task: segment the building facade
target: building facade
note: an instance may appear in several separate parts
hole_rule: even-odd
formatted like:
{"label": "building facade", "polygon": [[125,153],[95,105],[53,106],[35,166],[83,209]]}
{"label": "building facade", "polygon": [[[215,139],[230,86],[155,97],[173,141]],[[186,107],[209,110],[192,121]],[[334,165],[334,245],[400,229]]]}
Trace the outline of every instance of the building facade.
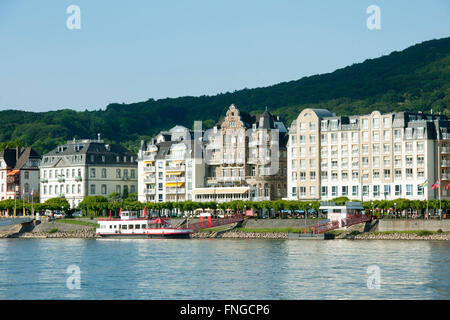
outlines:
{"label": "building facade", "polygon": [[39,195],[39,167],[41,160],[41,158],[37,152],[31,148],[18,147],[16,148],[6,148],[0,152],[0,200],[11,199],[21,199],[24,197],[28,200],[31,196],[35,196]]}
{"label": "building facade", "polygon": [[201,158],[197,159],[194,156],[194,133],[190,130],[182,126],[176,126],[168,131],[162,132],[148,143],[141,141],[141,145],[138,158],[138,171],[139,175],[138,188],[138,200],[142,202],[157,202],[193,200],[192,190],[197,187],[203,186],[205,169],[205,165]]}
{"label": "building facade", "polygon": [[[449,178],[449,144],[450,123],[445,116],[439,115],[404,112],[398,112],[385,114],[375,111],[368,115],[358,116],[336,116],[327,110],[319,109],[304,109],[292,123],[289,130],[288,155],[288,199],[311,200],[327,200],[342,196],[362,201],[375,200],[388,200],[403,198],[423,200],[440,198],[438,191],[431,188],[432,183],[440,179],[442,186]],[[445,187],[439,189],[440,197],[448,197]],[[419,185],[429,181],[424,188]]]}
{"label": "building facade", "polygon": [[124,195],[137,192],[137,155],[117,144],[106,144],[100,137],[96,140],[74,140],[58,147],[44,155],[40,167],[40,177],[41,203],[53,197],[63,197],[67,199],[72,207],[77,207],[80,202],[87,196],[101,195],[106,197],[115,192]]}
{"label": "building facade", "polygon": [[287,185],[286,180],[286,155],[287,130],[283,123],[276,117],[272,115],[266,110],[263,114],[254,116],[240,111],[232,104],[227,111],[225,118],[212,129],[205,132],[203,139],[204,159],[206,163],[206,170],[204,186],[193,191],[195,201],[209,201],[224,202],[236,200],[250,200],[255,201],[280,199],[286,196]]}

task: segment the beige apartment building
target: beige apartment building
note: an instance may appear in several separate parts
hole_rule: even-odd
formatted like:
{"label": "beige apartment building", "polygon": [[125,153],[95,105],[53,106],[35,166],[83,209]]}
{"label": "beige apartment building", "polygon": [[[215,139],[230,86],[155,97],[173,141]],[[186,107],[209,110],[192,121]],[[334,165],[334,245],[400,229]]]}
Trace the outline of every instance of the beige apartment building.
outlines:
{"label": "beige apartment building", "polygon": [[[450,182],[450,121],[443,115],[426,114],[407,112],[382,113],[375,111],[368,115],[358,116],[338,116],[325,109],[304,109],[292,123],[289,129],[289,138],[287,152],[288,156],[287,167],[288,199],[311,200],[327,200],[342,196],[363,201],[374,200],[389,200],[398,198],[419,199],[439,199],[438,190],[432,190],[431,185],[440,178],[440,197],[444,198],[449,196],[444,187]],[[428,180],[425,189],[419,186]]]}

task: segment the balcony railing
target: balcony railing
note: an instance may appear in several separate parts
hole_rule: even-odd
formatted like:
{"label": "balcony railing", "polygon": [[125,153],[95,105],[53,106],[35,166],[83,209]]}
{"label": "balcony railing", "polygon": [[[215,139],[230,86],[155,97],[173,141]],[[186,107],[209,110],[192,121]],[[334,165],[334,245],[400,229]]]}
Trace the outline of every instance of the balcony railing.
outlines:
{"label": "balcony railing", "polygon": [[76,176],[75,179],[75,181],[79,182],[82,181],[82,177],[80,176]]}
{"label": "balcony railing", "polygon": [[441,150],[442,155],[443,154],[450,153],[450,147],[442,147]]}
{"label": "balcony railing", "polygon": [[166,176],[166,182],[185,182],[185,177],[172,177],[168,176],[167,178]]}
{"label": "balcony railing", "polygon": [[441,166],[444,167],[450,167],[450,160],[441,160]]}
{"label": "balcony railing", "polygon": [[143,170],[145,172],[155,172],[156,170],[156,168],[152,166],[150,167],[144,167]]}
{"label": "balcony railing", "polygon": [[46,178],[44,178],[39,181],[42,183],[47,183],[48,181],[48,179]]}
{"label": "balcony railing", "polygon": [[155,194],[156,190],[155,188],[151,189],[144,189],[144,194]]}
{"label": "balcony railing", "polygon": [[185,188],[166,188],[166,194],[184,194],[185,192]]}
{"label": "balcony railing", "polygon": [[183,165],[181,166],[166,166],[166,172],[169,171],[185,171],[185,166]]}
{"label": "balcony railing", "polygon": [[155,183],[156,181],[156,177],[154,176],[148,176],[146,177],[145,177],[143,181],[145,182],[143,183]]}

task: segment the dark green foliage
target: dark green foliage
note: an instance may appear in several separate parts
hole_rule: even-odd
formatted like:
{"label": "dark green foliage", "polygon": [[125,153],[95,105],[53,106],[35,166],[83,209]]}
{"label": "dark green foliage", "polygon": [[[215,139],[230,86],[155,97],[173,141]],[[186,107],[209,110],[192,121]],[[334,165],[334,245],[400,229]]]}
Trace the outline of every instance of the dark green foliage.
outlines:
{"label": "dark green foliage", "polygon": [[311,76],[262,88],[247,89],[210,96],[170,98],[127,104],[112,103],[104,110],[78,112],[71,110],[63,110],[39,113],[10,110],[0,112],[0,142],[10,141],[31,146],[41,153],[47,152],[61,142],[74,138],[96,138],[99,132],[108,143],[117,142],[136,152],[141,139],[145,140],[162,130],[168,129],[177,124],[192,128],[194,120],[204,120],[203,128],[210,128],[224,115],[228,106],[233,103],[241,110],[253,113],[262,112],[266,107],[289,125],[298,115],[301,110],[308,107],[328,109],[340,115],[367,114],[374,110],[383,112],[400,111],[422,111],[427,112],[432,108],[434,113],[442,112],[450,116],[450,37],[421,43],[399,52],[346,67],[327,74]]}

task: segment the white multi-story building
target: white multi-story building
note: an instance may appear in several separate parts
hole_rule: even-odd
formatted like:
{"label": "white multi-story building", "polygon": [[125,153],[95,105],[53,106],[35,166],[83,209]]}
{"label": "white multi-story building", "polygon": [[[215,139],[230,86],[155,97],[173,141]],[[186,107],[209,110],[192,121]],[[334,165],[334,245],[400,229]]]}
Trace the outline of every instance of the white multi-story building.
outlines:
{"label": "white multi-story building", "polygon": [[[319,109],[304,109],[292,123],[289,131],[288,154],[288,199],[327,200],[342,196],[363,201],[374,200],[388,200],[403,198],[423,200],[428,199],[437,199],[439,195],[438,191],[431,188],[432,183],[440,179],[441,187],[441,197],[448,197],[447,191],[442,186],[449,182],[449,173],[450,137],[446,136],[450,129],[450,121],[443,115],[429,115],[407,112],[399,112],[384,114],[374,110],[370,115],[356,116],[336,116],[327,110]],[[428,180],[425,189],[419,186]]]}
{"label": "white multi-story building", "polygon": [[204,181],[205,165],[201,158],[201,152],[198,159],[194,155],[194,134],[188,129],[182,126],[176,126],[167,132],[162,132],[148,143],[141,141],[141,147],[139,151],[138,164],[138,200],[142,202],[157,202],[193,200],[192,191],[194,188],[202,186]]}
{"label": "white multi-story building", "polygon": [[39,196],[39,166],[41,159],[36,151],[29,147],[26,148],[20,147],[16,148],[6,148],[0,152],[0,200],[11,199],[19,199],[23,197],[26,199],[31,201],[31,196]]}
{"label": "white multi-story building", "polygon": [[74,140],[58,147],[44,155],[40,167],[40,177],[41,203],[53,197],[63,197],[67,199],[72,207],[77,207],[80,202],[87,196],[101,195],[106,197],[115,192],[124,195],[137,192],[137,155],[117,144],[108,144],[99,138],[98,140]]}

